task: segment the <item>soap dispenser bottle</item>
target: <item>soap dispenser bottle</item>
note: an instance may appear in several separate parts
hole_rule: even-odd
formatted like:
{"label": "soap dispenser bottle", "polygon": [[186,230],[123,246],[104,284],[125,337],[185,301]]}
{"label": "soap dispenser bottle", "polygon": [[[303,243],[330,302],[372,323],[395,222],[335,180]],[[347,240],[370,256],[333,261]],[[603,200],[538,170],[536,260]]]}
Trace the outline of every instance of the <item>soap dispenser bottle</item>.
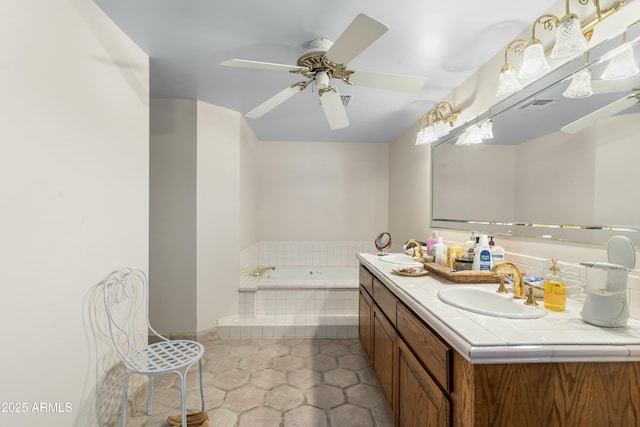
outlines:
{"label": "soap dispenser bottle", "polygon": [[487,235],[480,235],[479,240],[474,252],[474,259],[472,267],[472,270],[489,271],[493,267],[493,263]]}
{"label": "soap dispenser bottle", "polygon": [[560,274],[560,270],[557,264],[557,259],[551,259],[550,273],[545,277],[544,284],[544,307],[549,310],[556,311],[564,311],[566,307],[566,285],[564,280]]}
{"label": "soap dispenser bottle", "polygon": [[441,265],[446,266],[447,262],[446,254],[447,248],[443,241],[442,235],[437,237],[437,243],[433,247],[433,253],[436,263]]}
{"label": "soap dispenser bottle", "polygon": [[475,259],[474,258],[474,254],[476,245],[476,242],[475,231],[472,231],[471,235],[468,241],[464,244],[462,254],[462,256],[471,260]]}

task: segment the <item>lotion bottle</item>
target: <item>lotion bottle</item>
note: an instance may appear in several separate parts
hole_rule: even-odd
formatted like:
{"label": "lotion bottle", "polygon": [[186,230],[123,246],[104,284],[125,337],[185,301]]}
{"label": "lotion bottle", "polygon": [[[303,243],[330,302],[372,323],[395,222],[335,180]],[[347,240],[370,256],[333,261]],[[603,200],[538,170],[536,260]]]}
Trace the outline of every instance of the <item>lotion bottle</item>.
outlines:
{"label": "lotion bottle", "polygon": [[476,243],[475,231],[472,231],[472,233],[469,240],[464,244],[463,248],[463,252],[462,256],[470,259],[474,259],[474,254]]}
{"label": "lotion bottle", "polygon": [[489,271],[493,266],[491,251],[488,243],[488,239],[487,235],[481,235],[478,244],[475,249],[474,254],[474,259],[472,267],[472,270]]}
{"label": "lotion bottle", "polygon": [[446,251],[447,249],[446,245],[444,245],[442,235],[437,238],[437,243],[433,246],[433,250],[435,262],[446,267],[447,263]]}
{"label": "lotion bottle", "polygon": [[492,260],[494,265],[495,265],[504,261],[504,248],[495,244],[493,240],[493,235],[488,238],[490,239],[489,244],[492,256]]}
{"label": "lotion bottle", "polygon": [[544,284],[544,307],[549,310],[556,311],[564,311],[566,307],[566,285],[564,280],[560,274],[560,270],[557,264],[557,259],[551,259],[550,273],[545,277]]}

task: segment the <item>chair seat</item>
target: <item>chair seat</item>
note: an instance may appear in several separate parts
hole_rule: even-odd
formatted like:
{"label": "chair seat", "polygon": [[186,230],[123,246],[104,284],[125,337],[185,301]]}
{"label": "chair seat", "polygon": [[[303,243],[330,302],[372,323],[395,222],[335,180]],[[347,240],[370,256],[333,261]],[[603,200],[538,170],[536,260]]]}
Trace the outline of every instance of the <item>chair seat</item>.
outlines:
{"label": "chair seat", "polygon": [[178,369],[193,364],[201,358],[204,352],[204,348],[199,342],[188,340],[172,340],[168,341],[162,341],[139,349],[129,357],[127,359],[130,368],[138,373],[151,375],[164,373]]}

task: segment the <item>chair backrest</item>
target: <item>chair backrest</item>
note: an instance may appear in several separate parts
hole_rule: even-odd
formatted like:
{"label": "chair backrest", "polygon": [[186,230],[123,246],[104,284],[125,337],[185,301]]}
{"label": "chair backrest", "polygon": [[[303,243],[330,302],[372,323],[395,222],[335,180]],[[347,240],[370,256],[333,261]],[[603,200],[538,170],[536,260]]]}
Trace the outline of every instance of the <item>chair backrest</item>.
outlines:
{"label": "chair backrest", "polygon": [[126,363],[128,357],[138,349],[146,345],[150,327],[148,319],[148,284],[146,276],[143,271],[124,268],[112,272],[103,282],[104,301],[111,338],[120,358]]}

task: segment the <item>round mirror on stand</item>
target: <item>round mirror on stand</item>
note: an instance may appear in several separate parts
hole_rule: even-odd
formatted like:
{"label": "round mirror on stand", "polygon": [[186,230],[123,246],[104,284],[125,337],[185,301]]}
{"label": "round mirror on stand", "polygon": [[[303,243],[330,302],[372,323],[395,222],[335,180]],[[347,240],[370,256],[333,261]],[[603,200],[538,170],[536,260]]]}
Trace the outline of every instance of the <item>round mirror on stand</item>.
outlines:
{"label": "round mirror on stand", "polygon": [[388,251],[392,245],[392,241],[390,233],[384,232],[378,235],[374,242],[375,246],[381,253],[377,254],[380,256],[388,255]]}

